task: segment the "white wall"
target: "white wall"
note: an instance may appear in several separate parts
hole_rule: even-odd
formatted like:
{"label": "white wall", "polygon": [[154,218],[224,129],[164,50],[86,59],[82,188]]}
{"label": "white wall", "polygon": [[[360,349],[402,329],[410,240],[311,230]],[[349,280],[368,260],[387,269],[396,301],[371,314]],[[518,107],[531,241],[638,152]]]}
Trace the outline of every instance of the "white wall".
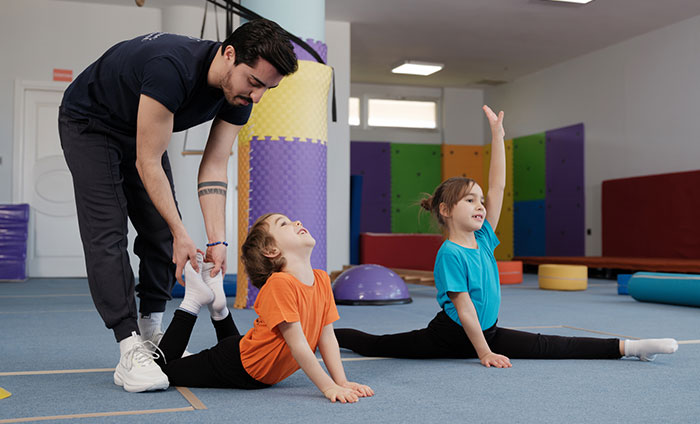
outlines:
{"label": "white wall", "polygon": [[[481,109],[484,99],[484,92],[480,89],[419,87],[354,83],[351,87],[351,96],[360,98],[361,126],[352,126],[350,132],[352,141],[374,141],[398,143],[479,145],[484,144],[484,118]],[[438,101],[439,128],[435,130],[421,129],[381,128],[369,127],[364,124],[367,120],[366,99],[372,97],[417,100],[427,100]]]}
{"label": "white wall", "polygon": [[337,122],[331,122],[331,100],[329,96],[329,113],[327,160],[327,271],[341,270],[343,265],[349,264],[350,256],[349,244],[350,174],[350,131],[348,123],[348,101],[350,94],[350,24],[346,22],[327,21],[325,27],[328,50],[327,60],[329,65],[333,67],[335,72],[335,83],[337,110]]}
{"label": "white wall", "polygon": [[[130,1],[121,6],[54,0],[3,0],[0,18],[0,52],[2,56],[0,73],[0,203],[12,203],[14,107],[14,80],[51,81],[53,68],[72,69],[74,77],[116,42],[149,32],[161,30],[199,36],[204,6],[172,6],[162,9],[145,7],[139,8]],[[326,26],[326,40],[329,64],[335,68],[336,88],[339,122],[329,124],[328,170],[328,270],[339,269],[349,261],[349,130],[347,123],[349,89],[350,61],[350,24],[342,22],[328,22]],[[200,245],[207,242],[196,192],[196,177],[200,156],[182,156],[185,132],[174,134],[168,150],[174,173],[177,197],[184,222],[194,241]],[[229,174],[230,191],[227,206],[227,233],[235,246],[237,226],[237,205],[234,187],[237,181],[236,156],[231,156]],[[213,11],[210,7],[204,38],[216,39]],[[229,271],[234,273],[238,255],[235,247],[229,250]],[[218,20],[221,38],[225,38],[225,16],[220,12]],[[191,133],[187,146],[202,145],[202,140],[193,140],[192,137],[203,137],[200,133]],[[133,268],[138,267],[138,258],[132,254],[131,259]],[[133,243],[133,228],[130,234],[130,243]]]}
{"label": "white wall", "polygon": [[76,75],[115,42],[141,34],[160,29],[160,10],[122,6],[97,5],[64,1],[42,0],[3,0],[0,15],[0,139],[0,203],[12,203],[14,107],[14,80],[52,81],[54,68],[69,69]]}
{"label": "white wall", "polygon": [[488,141],[485,137],[484,130],[486,121],[482,109],[484,102],[484,91],[480,89],[448,88],[443,88],[442,105],[442,115],[444,142],[445,144],[468,145],[481,145]]}
{"label": "white wall", "polygon": [[[643,35],[552,67],[500,87],[487,90],[485,96],[487,104],[506,111],[505,126],[508,138],[521,136],[582,122],[585,128],[586,227],[593,231],[586,241],[586,255],[601,255],[601,182],[607,179],[700,169],[700,120],[697,116],[700,106],[700,85],[697,80],[700,67],[700,16]],[[650,200],[659,201],[659,224],[664,221],[663,193],[650,193]]]}

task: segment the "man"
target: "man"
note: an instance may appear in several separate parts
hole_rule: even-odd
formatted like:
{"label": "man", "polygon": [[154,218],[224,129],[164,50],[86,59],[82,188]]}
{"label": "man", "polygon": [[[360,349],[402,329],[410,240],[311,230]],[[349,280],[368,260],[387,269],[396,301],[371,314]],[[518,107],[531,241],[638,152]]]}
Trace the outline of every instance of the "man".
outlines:
{"label": "man", "polygon": [[[214,264],[210,277],[226,270],[225,211],[228,159],[236,136],[249,117],[253,103],[257,103],[267,89],[276,87],[284,76],[296,72],[297,62],[288,34],[273,22],[262,19],[243,24],[222,43],[165,33],[153,33],[117,44],[79,75],[66,91],[59,112],[59,132],[65,158],[73,177],[79,227],[85,255],[89,286],[96,307],[107,327],[113,330],[120,347],[120,360],[114,375],[115,383],[135,392],[168,388],[167,378],[153,360],[154,355],[145,343],[159,337],[163,312],[176,278],[181,284],[183,267],[188,260],[197,268],[196,247],[183,225],[175,198],[172,174],[166,150],[173,131],[182,131],[214,118],[199,169],[198,192],[208,240],[206,259]],[[127,250],[127,216],[138,232],[133,251],[140,257],[139,284],[135,287]],[[138,320],[134,289],[140,298]]]}

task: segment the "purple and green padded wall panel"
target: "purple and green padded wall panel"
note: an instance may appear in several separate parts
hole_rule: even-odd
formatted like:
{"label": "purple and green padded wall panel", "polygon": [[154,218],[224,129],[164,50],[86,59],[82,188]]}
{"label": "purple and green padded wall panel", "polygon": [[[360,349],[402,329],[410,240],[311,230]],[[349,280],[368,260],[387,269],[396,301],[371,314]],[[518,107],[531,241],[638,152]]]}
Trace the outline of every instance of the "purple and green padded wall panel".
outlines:
{"label": "purple and green padded wall panel", "polygon": [[435,233],[439,231],[437,225],[432,223],[429,213],[421,213],[419,204],[425,193],[432,193],[441,182],[441,145],[413,144],[399,144],[391,143],[391,229],[393,233]]}
{"label": "purple and green padded wall panel", "polygon": [[516,257],[521,256],[544,256],[546,251],[545,246],[545,200],[529,201],[515,202],[514,207],[514,254]]}
{"label": "purple and green padded wall panel", "polygon": [[387,142],[351,142],[351,149],[350,169],[351,175],[361,175],[363,179],[363,185],[361,201],[360,232],[372,232],[387,233],[391,232],[391,144]]}
{"label": "purple and green padded wall panel", "polygon": [[585,256],[585,206],[584,179],[584,124],[579,124],[546,132],[546,236],[546,256]]}
{"label": "purple and green padded wall panel", "polygon": [[523,201],[540,200],[545,199],[545,133],[539,133],[537,134],[515,138],[513,141],[513,163],[514,185],[513,195],[515,202]]}

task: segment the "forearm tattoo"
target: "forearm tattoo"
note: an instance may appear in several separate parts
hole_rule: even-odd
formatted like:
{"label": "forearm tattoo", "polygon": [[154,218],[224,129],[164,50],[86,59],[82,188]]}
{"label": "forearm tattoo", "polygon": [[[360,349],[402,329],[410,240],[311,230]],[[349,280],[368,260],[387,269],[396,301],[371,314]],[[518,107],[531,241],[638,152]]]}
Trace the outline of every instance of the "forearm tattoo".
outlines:
{"label": "forearm tattoo", "polygon": [[202,197],[200,196],[211,194],[216,194],[226,196],[227,192],[227,183],[218,181],[210,181],[208,182],[203,182],[198,184],[198,196]]}

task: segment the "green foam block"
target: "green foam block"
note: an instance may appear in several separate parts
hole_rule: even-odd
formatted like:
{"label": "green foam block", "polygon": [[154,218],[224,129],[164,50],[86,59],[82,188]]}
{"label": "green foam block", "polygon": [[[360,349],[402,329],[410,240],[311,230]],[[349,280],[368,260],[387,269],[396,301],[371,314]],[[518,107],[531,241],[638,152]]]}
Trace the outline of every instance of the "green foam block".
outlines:
{"label": "green foam block", "polygon": [[419,202],[426,193],[432,193],[441,182],[441,145],[436,145],[391,143],[391,229],[392,233],[433,233],[438,232],[437,226],[432,224],[428,213],[420,213]]}

